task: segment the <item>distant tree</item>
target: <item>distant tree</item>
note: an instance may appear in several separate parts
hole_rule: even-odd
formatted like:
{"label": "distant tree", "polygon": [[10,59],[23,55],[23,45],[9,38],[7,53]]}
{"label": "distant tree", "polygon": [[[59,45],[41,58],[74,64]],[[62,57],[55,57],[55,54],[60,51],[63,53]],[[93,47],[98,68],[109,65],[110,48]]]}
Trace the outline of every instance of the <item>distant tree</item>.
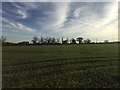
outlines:
{"label": "distant tree", "polygon": [[56,43],[60,43],[60,38],[56,38]]}
{"label": "distant tree", "polygon": [[55,38],[49,37],[48,37],[45,39],[46,43],[51,44],[55,43]]}
{"label": "distant tree", "polygon": [[44,37],[43,39],[43,43],[46,44],[48,44],[48,37]]}
{"label": "distant tree", "polygon": [[67,40],[63,40],[63,43],[61,44],[68,44],[68,41]]}
{"label": "distant tree", "polygon": [[16,44],[21,45],[29,45],[29,42],[27,41],[21,41],[23,42],[19,42]]}
{"label": "distant tree", "polygon": [[43,44],[44,40],[45,39],[41,36],[39,40],[39,43],[42,44]]}
{"label": "distant tree", "polygon": [[6,37],[2,36],[0,41],[3,43],[6,41]]}
{"label": "distant tree", "polygon": [[52,38],[51,37],[47,37],[48,44],[50,44],[52,40]]}
{"label": "distant tree", "polygon": [[70,41],[70,43],[75,44],[76,44],[76,41],[73,37]]}
{"label": "distant tree", "polygon": [[66,39],[68,44],[69,41],[69,38]]}
{"label": "distant tree", "polygon": [[90,43],[92,41],[90,39],[86,39],[85,41],[84,39],[84,43]]}
{"label": "distant tree", "polygon": [[63,40],[63,36],[62,38],[62,44],[68,44],[69,40],[68,38],[67,38]]}
{"label": "distant tree", "polygon": [[33,41],[32,39],[33,44],[36,44],[39,40],[40,39],[36,36],[33,36]]}
{"label": "distant tree", "polygon": [[56,43],[56,39],[54,38],[52,38],[52,44],[55,44]]}
{"label": "distant tree", "polygon": [[78,37],[76,40],[80,43],[78,44],[81,44],[83,39],[82,37]]}
{"label": "distant tree", "polygon": [[62,45],[63,43],[63,36],[61,39]]}
{"label": "distant tree", "polygon": [[109,43],[109,41],[108,40],[104,40],[104,43]]}

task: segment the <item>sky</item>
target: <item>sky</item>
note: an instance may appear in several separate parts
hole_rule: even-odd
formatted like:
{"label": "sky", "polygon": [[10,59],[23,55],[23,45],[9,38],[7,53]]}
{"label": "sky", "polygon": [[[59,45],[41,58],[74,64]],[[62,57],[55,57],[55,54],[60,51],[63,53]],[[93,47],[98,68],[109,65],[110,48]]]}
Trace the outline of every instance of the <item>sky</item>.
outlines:
{"label": "sky", "polygon": [[2,2],[2,9],[0,13],[2,13],[2,30],[3,36],[7,37],[7,41],[15,42],[22,41],[26,41],[26,40],[30,41],[34,35],[46,37],[56,37],[73,38],[82,37],[85,39],[90,39],[93,41],[97,40],[100,41],[108,40],[110,41],[117,40],[118,38],[118,3],[114,2]]}

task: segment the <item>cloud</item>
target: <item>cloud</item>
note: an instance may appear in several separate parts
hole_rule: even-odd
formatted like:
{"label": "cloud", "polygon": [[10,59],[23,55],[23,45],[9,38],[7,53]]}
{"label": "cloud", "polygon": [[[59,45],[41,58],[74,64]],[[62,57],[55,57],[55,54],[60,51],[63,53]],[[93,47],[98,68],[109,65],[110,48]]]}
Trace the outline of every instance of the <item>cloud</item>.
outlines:
{"label": "cloud", "polygon": [[[67,2],[63,3],[59,4],[61,3],[57,3],[53,2],[55,3],[49,3],[49,9],[44,11],[45,12],[42,12],[45,17],[40,17],[42,16],[38,17],[37,24],[41,29],[42,27],[42,31],[44,32],[53,33],[57,32],[58,29],[63,26],[63,25],[66,20],[67,15],[69,10],[69,4],[71,3]],[[45,5],[45,3],[42,4],[46,6],[48,5]],[[45,8],[43,7],[42,7],[40,8]],[[61,6],[62,4],[62,8]]]}
{"label": "cloud", "polygon": [[62,3],[62,8],[60,3],[56,3],[55,6],[56,10],[55,8],[55,15],[57,23],[56,24],[60,25],[64,23],[65,22],[68,15],[69,10],[70,2],[65,2],[67,3]]}
{"label": "cloud", "polygon": [[[15,2],[11,2],[5,3],[7,2],[3,2],[2,6],[3,4],[2,9],[3,13],[2,11],[3,17],[9,18],[20,19],[24,19],[28,18],[29,15],[28,14],[27,10],[23,7],[17,3]],[[10,4],[8,6],[8,3]],[[22,4],[22,3],[21,2],[21,4]]]}
{"label": "cloud", "polygon": [[[75,38],[79,36],[84,36],[82,37],[93,39],[91,40],[98,38],[99,38],[99,40],[109,39],[112,40],[113,36],[117,41],[118,36],[117,33],[118,35],[117,16],[117,3],[98,3],[94,4],[96,3],[89,4],[91,3],[85,4],[84,2],[84,5],[78,5],[77,7],[77,3],[73,8],[73,4],[72,7],[73,10],[69,13],[69,17],[63,27],[61,28],[60,29],[58,33],[61,33],[63,36],[68,37],[75,37]],[[90,6],[93,4],[95,6]],[[94,8],[96,9],[93,9]]]}
{"label": "cloud", "polygon": [[116,40],[117,38],[117,31],[118,33],[117,26],[117,3],[72,3],[68,2],[70,3],[53,3],[55,9],[53,9],[50,11],[45,11],[45,16],[47,17],[43,17],[38,20],[38,26],[39,24],[41,28],[42,26],[42,30],[37,32],[44,32],[49,35],[57,35],[67,37],[75,37],[75,38],[79,36],[83,36],[85,38],[89,38],[93,40],[93,39],[100,38],[99,40],[107,39],[111,39],[114,37]]}
{"label": "cloud", "polygon": [[3,2],[118,2],[120,0],[3,0]]}
{"label": "cloud", "polygon": [[6,19],[7,18],[2,18],[2,26],[3,24],[2,29],[4,30],[12,32],[23,32],[30,33],[35,32],[35,30],[29,27],[17,22],[13,22]]}
{"label": "cloud", "polygon": [[[117,20],[118,22],[118,8],[117,3],[110,3],[106,2],[102,3],[98,2],[91,2],[93,3],[87,2],[46,2],[39,3],[33,2],[29,3],[27,2],[15,3],[15,1],[12,5],[16,6],[14,7],[16,8],[11,11],[9,11],[10,9],[8,11],[8,7],[4,7],[3,11],[9,16],[5,16],[3,13],[3,17],[7,19],[8,21],[4,22],[3,28],[6,30],[9,29],[12,31],[22,32],[29,33],[34,33],[38,35],[42,35],[60,37],[68,37],[72,38],[73,37],[75,38],[81,36],[85,38],[90,38],[88,39],[95,40],[97,37],[99,41],[100,40],[104,40],[105,39],[112,40],[113,36],[116,40],[117,39],[118,29]],[[12,13],[7,13],[10,12]]]}
{"label": "cloud", "polygon": [[35,2],[21,2],[21,4],[22,4],[24,8],[23,9],[27,10],[34,9],[38,9],[39,5],[39,3]]}
{"label": "cloud", "polygon": [[27,18],[27,13],[22,11],[23,10],[18,10],[18,12],[22,17],[23,19]]}

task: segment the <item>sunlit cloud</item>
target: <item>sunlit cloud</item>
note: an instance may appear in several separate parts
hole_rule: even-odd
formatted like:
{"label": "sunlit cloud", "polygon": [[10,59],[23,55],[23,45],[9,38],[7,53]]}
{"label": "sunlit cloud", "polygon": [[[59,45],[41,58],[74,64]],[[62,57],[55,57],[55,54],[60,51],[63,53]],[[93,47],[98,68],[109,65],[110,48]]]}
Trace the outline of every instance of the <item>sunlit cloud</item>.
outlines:
{"label": "sunlit cloud", "polygon": [[[3,31],[9,29],[12,31],[33,33],[38,35],[40,36],[44,36],[63,37],[76,38],[80,36],[86,39],[88,38],[94,41],[96,38],[101,41],[105,39],[112,41],[113,39],[116,40],[118,39],[118,3],[114,3],[102,2],[103,3],[97,2],[58,2],[60,3],[54,2],[40,2],[42,3],[34,2],[20,2],[22,3],[16,2],[18,3],[15,2],[11,3],[3,3],[4,5],[2,10],[4,19],[8,20],[8,22],[4,22],[3,29]],[[8,32],[9,34],[9,31],[5,31]],[[13,9],[12,11],[10,10]]]}
{"label": "sunlit cloud", "polygon": [[[90,38],[95,40],[95,38],[99,38],[99,40],[109,39],[112,40],[111,38],[113,38],[117,40],[118,36],[117,33],[118,35],[118,31],[117,27],[118,29],[117,23],[118,19],[116,18],[118,18],[117,11],[118,13],[117,8],[117,3],[106,3],[101,4],[102,7],[93,6],[96,7],[96,11],[90,7],[92,7],[90,4],[81,6],[78,8],[76,8],[71,16],[71,17],[61,30],[66,37],[68,36],[68,37],[72,36],[70,37],[75,37],[82,36],[86,38]],[[106,5],[103,5],[104,4]]]}

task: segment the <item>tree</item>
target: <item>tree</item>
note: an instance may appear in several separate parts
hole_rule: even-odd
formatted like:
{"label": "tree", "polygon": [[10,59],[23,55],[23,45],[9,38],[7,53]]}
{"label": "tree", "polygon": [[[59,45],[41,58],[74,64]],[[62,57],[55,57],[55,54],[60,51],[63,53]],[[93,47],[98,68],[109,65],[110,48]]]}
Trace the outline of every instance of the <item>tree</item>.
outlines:
{"label": "tree", "polygon": [[90,43],[92,41],[90,39],[86,39],[85,41],[84,39],[84,43]]}
{"label": "tree", "polygon": [[39,40],[39,43],[42,44],[43,44],[44,40],[45,39],[41,36]]}
{"label": "tree", "polygon": [[109,43],[109,41],[108,40],[104,40],[104,43]]}
{"label": "tree", "polygon": [[63,43],[63,36],[61,39],[62,45]]}
{"label": "tree", "polygon": [[60,43],[60,38],[56,38],[56,43]]}
{"label": "tree", "polygon": [[53,45],[56,41],[56,39],[54,38],[52,38],[52,43]]}
{"label": "tree", "polygon": [[73,37],[70,41],[70,43],[75,44],[76,44],[76,41]]}
{"label": "tree", "polygon": [[68,44],[68,41],[67,40],[63,40],[63,43],[61,44]]}
{"label": "tree", "polygon": [[48,37],[45,39],[46,43],[50,44],[55,43],[55,38],[49,37]]}
{"label": "tree", "polygon": [[76,40],[80,43],[78,44],[81,44],[83,39],[82,37],[78,37]]}
{"label": "tree", "polygon": [[0,41],[3,43],[7,40],[6,39],[3,35]]}
{"label": "tree", "polygon": [[52,38],[51,37],[47,37],[48,44],[51,44],[52,42]]}
{"label": "tree", "polygon": [[37,36],[33,36],[33,41],[32,39],[33,44],[36,44],[38,42],[39,38]]}
{"label": "tree", "polygon": [[67,40],[67,43],[69,43],[69,38],[65,39]]}

